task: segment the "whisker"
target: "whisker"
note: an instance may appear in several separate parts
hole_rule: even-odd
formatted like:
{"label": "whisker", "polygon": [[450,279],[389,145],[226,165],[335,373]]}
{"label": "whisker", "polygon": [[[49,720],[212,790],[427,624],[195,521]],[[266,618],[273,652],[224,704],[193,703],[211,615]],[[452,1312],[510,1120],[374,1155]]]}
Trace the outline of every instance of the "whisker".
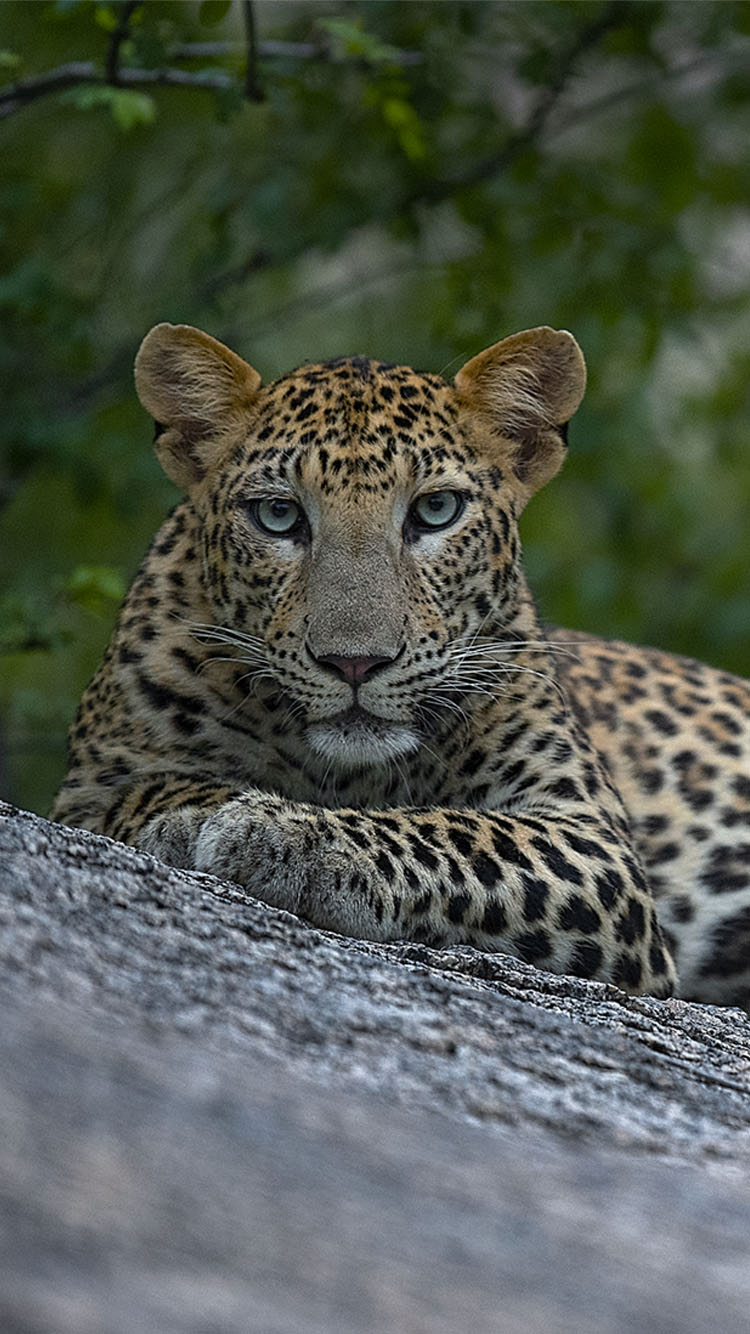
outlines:
{"label": "whisker", "polygon": [[247,634],[237,628],[188,620],[176,614],[172,618],[179,622],[197,642],[208,643],[216,643],[243,647],[258,652],[265,652],[265,643],[261,637]]}
{"label": "whisker", "polygon": [[403,760],[393,757],[393,762],[402,783],[408,804],[412,805],[412,792],[409,773]]}
{"label": "whisker", "polygon": [[466,711],[453,698],[454,688],[450,686],[445,687],[437,686],[424,694],[419,702],[421,707],[424,702],[435,701],[441,712],[433,708],[433,716],[440,717],[445,709],[452,710],[467,724],[469,720]]}
{"label": "whisker", "polygon": [[432,757],[441,769],[445,770],[447,767],[447,760],[426,743],[422,741],[421,748],[423,749]]}
{"label": "whisker", "polygon": [[227,656],[211,656],[206,658],[200,663],[196,669],[196,674],[200,674],[205,668],[216,663],[231,663],[237,665],[252,665],[252,660],[241,656],[237,657]]}
{"label": "whisker", "polygon": [[[253,681],[253,687],[257,686],[258,682],[264,679],[270,680],[273,683],[277,685],[275,675],[268,669],[256,668],[252,668],[241,676],[233,683],[235,687],[239,687],[242,682],[249,679]],[[245,695],[229,710],[221,716],[222,721],[225,721],[247,705],[247,695]]]}
{"label": "whisker", "polygon": [[457,641],[448,646],[448,655],[454,657],[467,657],[486,656],[507,658],[516,653],[527,652],[551,653],[572,658],[580,662],[580,656],[561,644],[550,644],[545,641],[488,641],[482,644],[462,644]]}

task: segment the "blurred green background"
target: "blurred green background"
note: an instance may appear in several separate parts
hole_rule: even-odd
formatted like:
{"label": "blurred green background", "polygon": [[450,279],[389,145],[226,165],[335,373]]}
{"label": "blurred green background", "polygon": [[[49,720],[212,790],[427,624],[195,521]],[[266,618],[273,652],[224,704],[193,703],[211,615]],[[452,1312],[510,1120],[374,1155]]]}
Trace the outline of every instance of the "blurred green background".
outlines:
{"label": "blurred green background", "polygon": [[121,596],[150,538],[176,497],[150,451],[151,425],[135,400],[130,369],[140,338],[158,320],[195,323],[237,348],[269,379],[300,362],[361,352],[451,374],[480,348],[517,329],[548,322],[575,331],[590,364],[590,391],[571,431],[571,453],[563,475],[536,499],[523,521],[527,561],[543,614],[553,621],[690,653],[741,673],[750,673],[750,6],[747,2],[554,0],[281,2],[15,3],[0,4],[0,359],[0,737],[3,795],[44,812],[63,773],[66,725],[105,645]]}

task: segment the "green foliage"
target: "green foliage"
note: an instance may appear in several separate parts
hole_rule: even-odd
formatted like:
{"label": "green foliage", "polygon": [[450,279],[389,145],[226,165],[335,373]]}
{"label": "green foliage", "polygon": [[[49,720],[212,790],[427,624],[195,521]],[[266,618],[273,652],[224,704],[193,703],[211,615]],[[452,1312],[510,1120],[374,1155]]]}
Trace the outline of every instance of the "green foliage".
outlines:
{"label": "green foliage", "polygon": [[199,21],[203,24],[214,26],[220,24],[227,16],[231,8],[232,0],[202,0],[199,11]]}
{"label": "green foliage", "polygon": [[331,49],[333,56],[338,59],[349,57],[363,60],[375,67],[379,65],[398,65],[400,54],[398,49],[381,40],[377,34],[367,30],[362,17],[354,18],[331,17],[318,19],[317,27],[320,32],[327,33],[332,40]]}
{"label": "green foliage", "polygon": [[[524,0],[411,0],[314,0],[256,7],[257,48],[248,67],[247,10],[238,2],[60,0],[42,6],[7,0],[0,7],[0,99],[3,169],[0,185],[0,370],[4,386],[0,452],[0,737],[13,796],[43,810],[62,772],[65,727],[103,648],[125,583],[175,495],[149,451],[150,428],[134,397],[130,367],[141,336],[159,319],[196,323],[235,346],[268,377],[311,358],[359,351],[453,373],[468,356],[511,331],[543,322],[574,329],[590,362],[590,391],[571,431],[571,455],[562,476],[535,500],[523,522],[527,558],[544,613],[555,621],[677,648],[747,674],[750,657],[749,519],[750,173],[750,20],[743,0]],[[42,97],[28,83],[72,62],[87,69],[75,82],[50,83]]]}
{"label": "green foliage", "polygon": [[108,86],[84,86],[72,89],[60,99],[62,103],[68,103],[80,110],[87,111],[97,107],[104,107],[110,111],[114,123],[123,131],[128,131],[139,125],[149,124],[156,117],[156,107],[154,99],[149,94]]}
{"label": "green foliage", "polygon": [[35,651],[52,651],[71,640],[74,632],[70,625],[70,613],[73,608],[83,608],[95,617],[109,620],[126,593],[126,584],[120,572],[108,566],[77,566],[63,579],[54,580],[49,591],[30,590],[24,593],[13,591],[0,595],[0,654],[22,654]]}

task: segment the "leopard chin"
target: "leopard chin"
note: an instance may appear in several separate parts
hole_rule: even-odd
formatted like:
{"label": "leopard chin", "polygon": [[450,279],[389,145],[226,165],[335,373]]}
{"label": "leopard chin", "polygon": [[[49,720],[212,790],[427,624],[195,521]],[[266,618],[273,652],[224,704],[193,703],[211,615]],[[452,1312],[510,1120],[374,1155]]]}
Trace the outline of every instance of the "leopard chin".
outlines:
{"label": "leopard chin", "polygon": [[420,737],[412,727],[405,723],[381,718],[358,709],[352,709],[333,718],[309,724],[306,733],[309,746],[314,753],[340,769],[355,770],[379,766],[416,751],[420,743]]}

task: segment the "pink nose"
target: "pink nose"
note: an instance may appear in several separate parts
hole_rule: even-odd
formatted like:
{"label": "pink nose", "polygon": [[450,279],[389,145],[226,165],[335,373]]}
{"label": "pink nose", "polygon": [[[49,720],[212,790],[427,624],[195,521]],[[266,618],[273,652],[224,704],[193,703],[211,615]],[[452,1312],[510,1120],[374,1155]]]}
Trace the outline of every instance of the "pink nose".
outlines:
{"label": "pink nose", "polygon": [[329,668],[345,679],[350,685],[355,686],[373,674],[380,668],[391,662],[392,658],[375,656],[354,656],[350,657],[331,654],[318,657],[317,660],[320,664]]}

